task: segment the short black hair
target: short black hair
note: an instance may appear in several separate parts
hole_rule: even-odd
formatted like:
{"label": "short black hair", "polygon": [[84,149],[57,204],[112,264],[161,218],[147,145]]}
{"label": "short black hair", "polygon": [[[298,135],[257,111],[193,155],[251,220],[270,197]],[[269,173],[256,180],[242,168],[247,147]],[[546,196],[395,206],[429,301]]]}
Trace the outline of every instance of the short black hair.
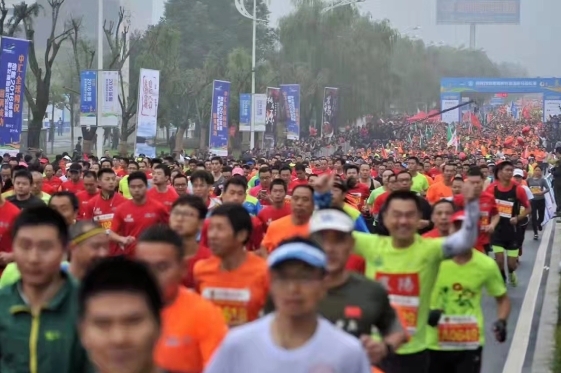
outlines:
{"label": "short black hair", "polygon": [[136,168],[138,171],[140,168],[140,166],[138,162],[134,161],[129,161],[131,162],[128,162],[127,166],[130,166],[131,164],[137,167]]}
{"label": "short black hair", "polygon": [[78,310],[79,318],[83,319],[87,310],[87,304],[90,299],[98,295],[105,293],[118,293],[125,292],[135,294],[143,297],[146,302],[149,309],[157,323],[161,324],[161,318],[160,313],[163,307],[163,301],[158,284],[152,273],[146,265],[142,263],[128,259],[122,256],[117,256],[103,259],[91,267],[86,273],[81,282],[78,299]]}
{"label": "short black hair", "polygon": [[247,188],[247,182],[245,178],[237,177],[233,177],[226,181],[226,182],[223,187],[223,193],[225,193],[229,187],[233,185],[242,187],[246,192]]}
{"label": "short black hair", "polygon": [[148,184],[147,177],[145,173],[141,171],[136,171],[129,174],[127,180],[127,185],[130,185],[131,181],[136,180],[141,180],[147,186]]}
{"label": "short black hair", "polygon": [[432,206],[432,210],[434,213],[435,208],[440,205],[445,204],[449,204],[455,212],[456,208],[455,204],[451,201],[447,199],[440,199]]}
{"label": "short black hair", "polygon": [[286,182],[282,179],[273,179],[271,183],[269,189],[269,191],[271,191],[275,185],[282,185],[285,192],[287,192],[288,188]]}
{"label": "short black hair", "polygon": [[421,164],[421,163],[418,157],[412,156],[411,156],[407,158],[408,162],[410,160],[414,160],[418,165]]}
{"label": "short black hair", "polygon": [[82,178],[88,178],[86,177],[94,178],[94,180],[97,180],[97,174],[93,171],[86,171],[85,173],[84,171]]}
{"label": "short black hair", "polygon": [[223,163],[223,159],[219,156],[215,156],[210,159],[211,163],[213,161],[218,161],[221,166]]}
{"label": "short black hair", "polygon": [[467,171],[467,175],[468,177],[473,176],[477,176],[483,178],[484,178],[484,176],[481,170],[481,167],[477,167],[478,166],[474,167],[469,167],[471,168]]}
{"label": "short black hair", "polygon": [[397,190],[390,193],[382,208],[386,212],[391,202],[395,200],[412,201],[414,202],[418,211],[420,212],[422,211],[422,207],[420,199],[416,193],[412,191]]}
{"label": "short black hair", "polygon": [[284,171],[289,171],[287,172],[292,173],[292,171],[290,167],[291,166],[286,165],[282,165],[284,166],[281,166],[279,172],[282,173]]}
{"label": "short black hair", "polygon": [[[313,197],[314,191],[313,187],[307,184],[300,184],[295,186],[292,192],[293,195],[294,193],[297,189],[302,188],[307,189],[312,195]],[[310,176],[312,176],[311,174]]]}
{"label": "short black hair", "polygon": [[79,206],[80,204],[78,199],[74,193],[69,191],[60,191],[51,195],[51,197],[49,200],[48,206],[50,207],[51,205],[51,201],[55,198],[59,197],[64,198],[68,198],[70,202],[74,212],[76,212],[79,210]]}
{"label": "short black hair", "polygon": [[53,226],[58,232],[59,239],[65,248],[68,245],[69,239],[68,227],[64,218],[60,213],[46,206],[38,206],[25,209],[18,215],[14,222],[11,233],[14,238],[16,237],[19,231],[23,228],[33,226]]}
{"label": "short black hair", "polygon": [[353,164],[345,164],[344,168],[345,174],[349,171],[347,170],[353,169],[357,171],[357,174],[360,170],[359,167],[357,165]]}
{"label": "short black hair", "polygon": [[305,172],[306,167],[305,166],[304,164],[300,163],[296,163],[295,167],[294,165],[294,170],[297,171],[301,171]]}
{"label": "short black hair", "polygon": [[165,176],[169,178],[170,176],[171,178],[171,171],[169,167],[163,164],[159,164],[154,167],[153,166],[153,170],[163,170]]}
{"label": "short black hair", "polygon": [[14,183],[16,179],[19,178],[23,178],[27,179],[30,183],[31,184],[33,184],[33,179],[31,174],[28,170],[24,169],[26,170],[20,170],[15,172],[13,178]]}
{"label": "short black hair", "polygon": [[187,181],[188,181],[188,177],[184,174],[180,172],[181,173],[179,173],[174,177],[172,181],[172,186],[175,181],[175,180],[183,178]]}
{"label": "short black hair", "polygon": [[193,208],[198,211],[199,217],[200,220],[204,220],[208,213],[208,208],[205,202],[200,197],[193,195],[188,194],[180,197],[172,204],[171,210],[178,206],[189,206]]}
{"label": "short black hair", "polygon": [[114,170],[110,168],[102,168],[98,171],[97,175],[98,179],[100,179],[102,178],[104,174],[109,174],[115,176],[116,174]]}
{"label": "short black hair", "polygon": [[272,174],[272,170],[269,167],[265,166],[261,166],[263,167],[260,167],[258,173],[259,175],[263,173],[266,173],[271,172]]}
{"label": "short black hair", "polygon": [[182,239],[176,232],[167,225],[161,224],[156,225],[152,226],[142,232],[138,239],[138,242],[157,243],[162,243],[172,245],[176,251],[177,257],[180,261],[185,255],[185,252]]}
{"label": "short black hair", "polygon": [[233,170],[234,169],[230,166],[224,166],[222,167],[222,171],[223,173],[227,173],[230,172],[230,174]]}
{"label": "short black hair", "polygon": [[214,179],[212,175],[208,171],[204,170],[195,170],[191,175],[190,180],[193,185],[195,181],[199,180],[207,184],[208,185],[213,185],[214,181]]}
{"label": "short black hair", "polygon": [[250,215],[244,207],[237,204],[227,203],[216,207],[213,209],[211,217],[217,216],[221,216],[226,217],[229,221],[231,225],[235,235],[243,231],[247,231],[247,236],[243,243],[245,245],[250,240],[253,229],[252,219]]}

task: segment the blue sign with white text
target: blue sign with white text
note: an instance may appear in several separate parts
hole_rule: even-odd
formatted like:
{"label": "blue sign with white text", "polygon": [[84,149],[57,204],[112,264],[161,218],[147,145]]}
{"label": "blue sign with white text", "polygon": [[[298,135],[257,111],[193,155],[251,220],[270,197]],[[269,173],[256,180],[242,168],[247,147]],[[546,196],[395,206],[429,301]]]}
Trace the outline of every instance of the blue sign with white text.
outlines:
{"label": "blue sign with white text", "polygon": [[520,0],[437,0],[436,16],[437,24],[520,24]]}
{"label": "blue sign with white text", "polygon": [[252,94],[245,94],[240,94],[239,103],[239,132],[251,132],[252,112]]}
{"label": "blue sign with white text", "polygon": [[2,36],[0,48],[2,52],[0,59],[0,145],[3,151],[8,151],[13,149],[19,151],[19,144],[23,119],[22,115],[24,99],[25,81],[29,44],[28,40],[19,39]]}
{"label": "blue sign with white text", "polygon": [[228,156],[229,122],[230,82],[215,80],[213,84],[213,89],[211,113],[209,144],[210,152],[218,156]]}
{"label": "blue sign with white text", "polygon": [[89,70],[81,71],[81,77],[80,81],[81,85],[80,95],[81,93],[80,114],[81,119],[80,124],[83,126],[96,126],[97,94],[97,71]]}
{"label": "blue sign with white text", "polygon": [[286,123],[287,140],[299,140],[300,128],[300,84],[280,84],[280,90],[284,100],[284,104]]}

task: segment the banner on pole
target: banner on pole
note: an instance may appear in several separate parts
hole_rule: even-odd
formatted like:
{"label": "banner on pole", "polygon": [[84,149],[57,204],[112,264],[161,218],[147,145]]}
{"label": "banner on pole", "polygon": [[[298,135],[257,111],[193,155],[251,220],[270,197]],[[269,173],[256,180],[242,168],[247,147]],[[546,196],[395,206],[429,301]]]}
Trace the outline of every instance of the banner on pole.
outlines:
{"label": "banner on pole", "polygon": [[80,80],[81,84],[80,94],[81,96],[80,113],[80,126],[96,126],[97,94],[97,71],[91,70],[84,70],[81,74]]}
{"label": "banner on pole", "polygon": [[321,130],[321,137],[332,137],[338,124],[337,122],[339,98],[338,96],[339,90],[338,88],[328,87],[324,88],[323,110]]}
{"label": "banner on pole", "polygon": [[244,94],[240,94],[239,103],[239,132],[250,132],[251,130],[252,112],[253,114],[252,107],[252,94],[242,93]]}
{"label": "banner on pole", "polygon": [[300,134],[300,84],[287,84],[285,85],[279,85],[284,99],[284,106],[286,118],[286,122],[287,140],[299,140]]}
{"label": "banner on pole", "polygon": [[254,129],[255,132],[266,132],[266,121],[267,115],[266,111],[267,101],[267,94],[255,94],[253,98],[253,103],[252,107],[253,111]]}
{"label": "banner on pole", "polygon": [[119,121],[122,112],[118,98],[119,86],[119,76],[118,71],[103,71],[101,75],[101,84],[102,96],[99,103],[102,117],[102,121],[101,125],[104,127],[116,127],[119,125]]}
{"label": "banner on pole", "polygon": [[20,148],[20,139],[23,121],[22,115],[24,99],[25,79],[28,55],[29,44],[28,40],[6,37],[2,36],[0,48],[2,52],[0,59],[0,151],[3,153],[7,152],[11,154],[18,153]]}
{"label": "banner on pole", "polygon": [[231,82],[216,80],[213,83],[213,88],[211,114],[210,124],[209,145],[210,153],[220,156],[228,156],[229,123],[228,117],[229,115],[230,88]]}
{"label": "banner on pole", "polygon": [[152,158],[156,157],[156,145],[157,121],[159,94],[159,70],[140,69],[139,85],[138,92],[137,125],[137,129],[135,151],[135,156],[142,154]]}
{"label": "banner on pole", "polygon": [[274,147],[276,141],[277,133],[276,129],[279,111],[280,97],[280,88],[272,87],[268,87],[266,93],[267,98],[266,105],[266,127],[265,134],[268,135],[264,137],[265,141],[264,145],[265,149]]}

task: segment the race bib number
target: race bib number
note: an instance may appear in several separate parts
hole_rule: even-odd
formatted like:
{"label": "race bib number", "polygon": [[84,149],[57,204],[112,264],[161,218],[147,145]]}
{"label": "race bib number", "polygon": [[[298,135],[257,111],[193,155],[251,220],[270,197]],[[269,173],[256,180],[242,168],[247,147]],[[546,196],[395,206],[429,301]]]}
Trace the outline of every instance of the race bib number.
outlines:
{"label": "race bib number", "polygon": [[417,326],[420,289],[419,277],[418,273],[411,273],[403,274],[376,272],[376,280],[383,284],[386,288],[388,292],[391,305],[395,310],[403,326],[411,337],[415,334]]}
{"label": "race bib number", "polygon": [[541,192],[541,187],[537,186],[533,186],[531,187],[530,188],[531,192],[534,194]]}
{"label": "race bib number", "polygon": [[251,291],[247,289],[223,288],[217,287],[209,287],[204,288],[201,295],[206,299],[212,302],[222,310],[226,323],[230,326],[235,326],[247,323],[249,320],[247,310],[249,302],[251,298]]}
{"label": "race bib number", "polygon": [[94,217],[93,220],[97,222],[105,229],[111,229],[112,222],[114,215],[115,214],[102,214],[104,215],[99,215]]}
{"label": "race bib number", "polygon": [[438,330],[439,346],[444,349],[477,349],[480,345],[480,334],[477,319],[475,316],[448,316],[444,315],[441,319],[438,326]]}
{"label": "race bib number", "polygon": [[509,201],[499,200],[497,199],[496,201],[498,212],[501,217],[508,218],[508,219],[512,218],[514,203]]}

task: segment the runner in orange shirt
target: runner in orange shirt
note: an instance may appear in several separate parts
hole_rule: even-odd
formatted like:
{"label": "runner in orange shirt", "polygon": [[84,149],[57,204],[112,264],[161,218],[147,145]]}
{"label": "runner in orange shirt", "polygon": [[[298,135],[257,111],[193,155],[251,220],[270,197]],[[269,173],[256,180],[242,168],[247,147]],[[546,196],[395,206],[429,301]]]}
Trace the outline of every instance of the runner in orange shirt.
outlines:
{"label": "runner in orange shirt", "polygon": [[136,258],[149,265],[157,279],[162,293],[165,306],[161,313],[162,322],[161,329],[161,334],[154,350],[154,359],[158,367],[167,371],[180,372],[202,372],[213,353],[226,334],[228,329],[219,309],[196,293],[190,291],[181,285],[185,269],[184,248],[182,238],[170,228],[163,225],[157,225],[149,228],[140,236],[136,249]]}
{"label": "runner in orange shirt", "polygon": [[208,244],[214,256],[195,263],[194,272],[195,287],[202,296],[221,308],[226,322],[230,326],[237,326],[257,319],[265,303],[269,287],[267,262],[262,258],[245,250],[245,246],[250,238],[252,229],[251,217],[243,206],[236,204],[225,204],[215,208],[209,220],[208,235]]}
{"label": "runner in orange shirt", "polygon": [[444,165],[444,170],[441,182],[436,182],[430,186],[427,191],[426,198],[429,203],[433,205],[441,199],[446,198],[452,198],[452,181],[454,177],[455,171],[455,166],[450,164]]}

